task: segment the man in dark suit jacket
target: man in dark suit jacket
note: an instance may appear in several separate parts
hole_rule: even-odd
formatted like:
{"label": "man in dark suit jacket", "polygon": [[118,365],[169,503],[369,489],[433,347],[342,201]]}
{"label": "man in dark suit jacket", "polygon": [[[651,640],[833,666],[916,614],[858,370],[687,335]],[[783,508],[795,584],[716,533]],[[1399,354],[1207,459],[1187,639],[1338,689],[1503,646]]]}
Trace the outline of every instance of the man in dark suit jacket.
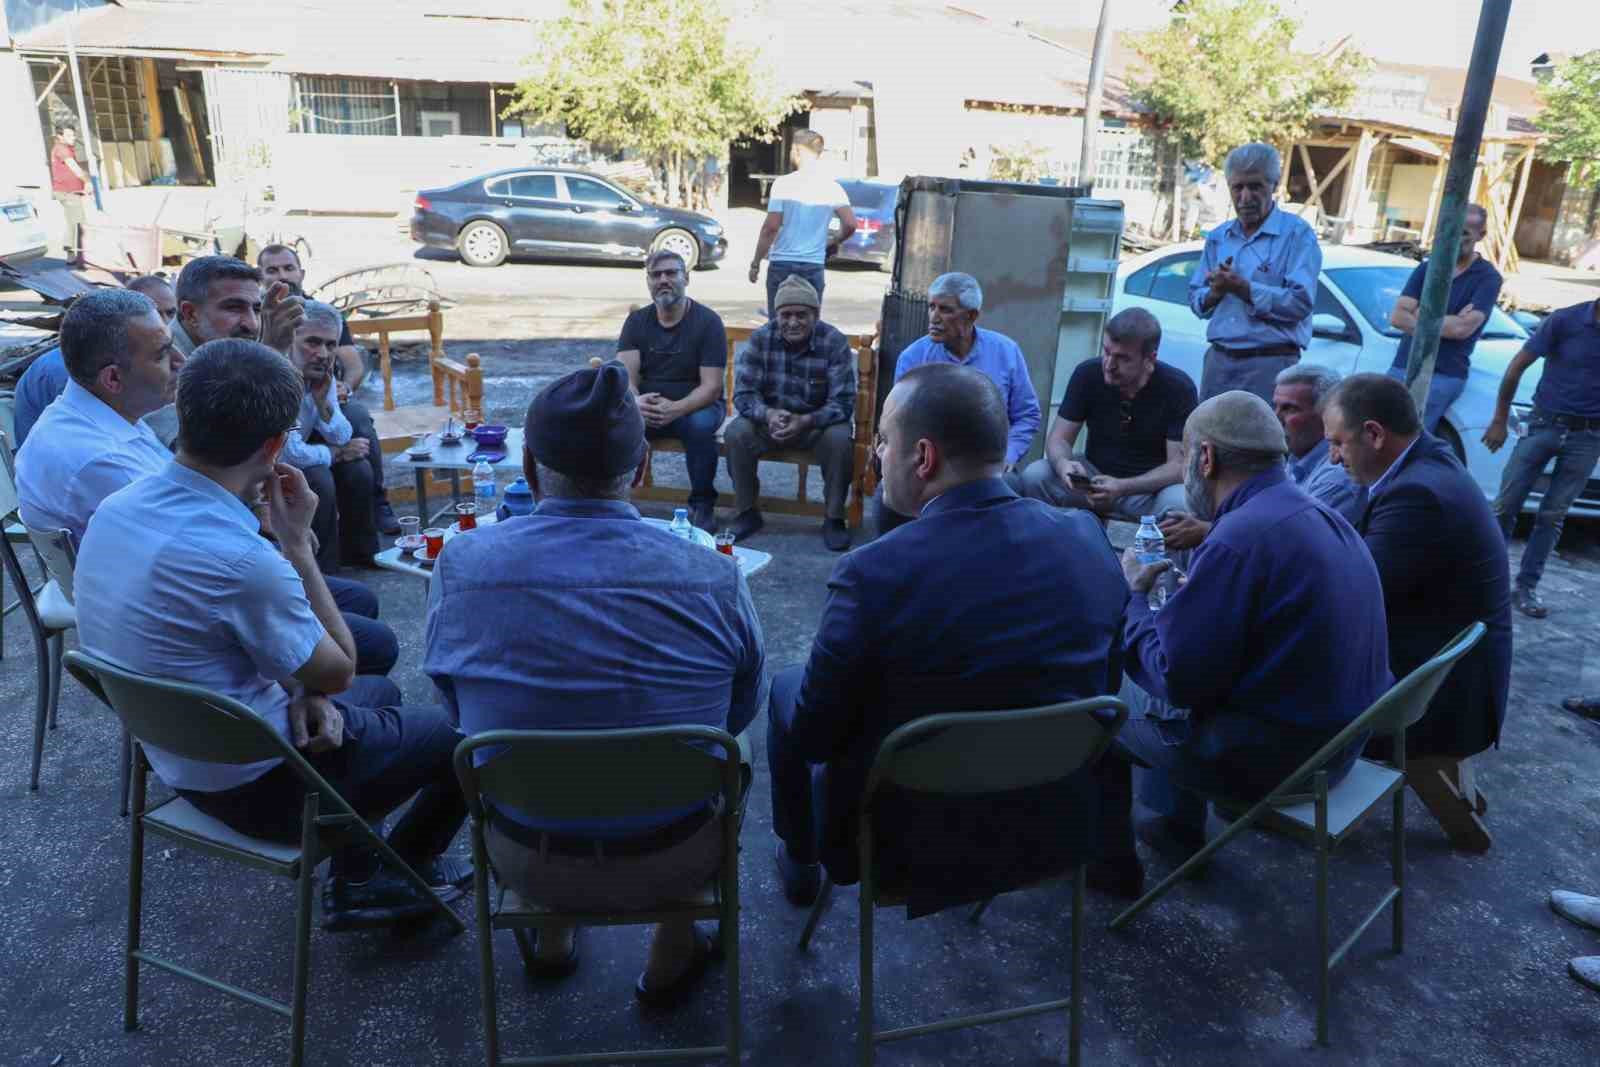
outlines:
{"label": "man in dark suit jacket", "polygon": [[[1115,556],[1094,517],[1018,498],[1000,477],[1006,456],[1008,421],[1001,393],[983,373],[952,364],[934,364],[911,371],[895,385],[884,406],[878,449],[886,500],[898,513],[921,516],[842,558],[829,582],[829,595],[808,663],[780,673],[772,682],[768,742],[779,865],[790,900],[801,905],[816,896],[820,860],[838,883],[857,881],[857,802],[879,743],[898,726],[933,713],[1028,707],[1116,692],[1121,675],[1117,636],[1128,593]],[[1091,771],[1059,783],[943,804],[907,793],[880,795],[875,813],[885,884],[933,889],[916,912],[1028,883],[1096,853],[1097,790]]]}
{"label": "man in dark suit jacket", "polygon": [[1370,550],[1382,580],[1388,623],[1391,670],[1400,679],[1436,654],[1461,630],[1478,620],[1488,628],[1483,641],[1451,671],[1422,720],[1407,733],[1408,780],[1441,823],[1456,848],[1482,852],[1492,843],[1479,817],[1484,809],[1465,760],[1497,744],[1506,709],[1512,649],[1511,596],[1506,546],[1485,497],[1445,442],[1422,431],[1415,406],[1404,384],[1380,374],[1360,374],[1346,379],[1331,397],[1323,413],[1330,452],[1366,490],[1367,500],[1357,525]]}

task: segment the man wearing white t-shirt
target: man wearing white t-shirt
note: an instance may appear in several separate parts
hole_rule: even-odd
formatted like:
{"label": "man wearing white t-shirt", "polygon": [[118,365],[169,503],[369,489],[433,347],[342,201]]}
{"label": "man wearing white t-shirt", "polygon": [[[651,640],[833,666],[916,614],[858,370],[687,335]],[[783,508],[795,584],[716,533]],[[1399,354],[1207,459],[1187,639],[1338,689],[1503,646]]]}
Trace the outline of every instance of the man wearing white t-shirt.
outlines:
{"label": "man wearing white t-shirt", "polygon": [[[761,259],[770,258],[767,276],[768,317],[774,317],[774,300],[778,287],[789,275],[798,274],[811,284],[821,299],[824,287],[824,265],[829,254],[839,245],[848,240],[856,228],[853,212],[841,185],[823,171],[820,161],[825,139],[813,130],[796,130],[792,136],[791,159],[796,170],[773,181],[768,202],[768,214],[759,236],[749,273],[750,282],[758,282]],[[829,223],[837,215],[842,229],[837,235],[829,235]]]}

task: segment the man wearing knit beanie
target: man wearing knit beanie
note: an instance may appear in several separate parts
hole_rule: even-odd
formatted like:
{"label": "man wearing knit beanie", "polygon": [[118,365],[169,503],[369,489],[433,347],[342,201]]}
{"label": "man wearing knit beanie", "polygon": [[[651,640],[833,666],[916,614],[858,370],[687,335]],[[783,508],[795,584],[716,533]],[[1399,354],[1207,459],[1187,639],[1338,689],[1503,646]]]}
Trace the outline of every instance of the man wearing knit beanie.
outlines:
{"label": "man wearing knit beanie", "polygon": [[856,390],[853,353],[843,332],[819,320],[820,299],[815,288],[801,276],[789,275],[776,290],[777,317],[754,332],[736,368],[734,403],[738,415],[724,433],[729,475],[734,484],[736,516],[731,526],[737,540],[752,535],[765,524],[758,507],[760,456],[776,450],[810,450],[823,470],[825,509],[822,537],[830,551],[845,551],[852,539],[843,519],[852,470],[852,428]]}
{"label": "man wearing knit beanie", "polygon": [[[568,374],[540,391],[527,411],[523,465],[539,501],[534,512],[452,538],[434,568],[423,665],[466,734],[498,729],[606,729],[699,724],[741,733],[755,716],[764,667],[764,637],[744,579],[735,561],[644,521],[626,496],[644,449],[645,422],[620,362]],[[556,909],[648,909],[700,890],[720,864],[722,819],[740,815],[699,807],[633,820],[559,825],[518,810],[495,810],[485,831],[487,848],[502,884],[523,900]],[[688,920],[659,924],[635,994],[648,1005],[670,1005],[682,996],[716,957],[715,940]],[[529,969],[536,977],[564,977],[579,966],[577,928],[548,923],[539,928]]]}

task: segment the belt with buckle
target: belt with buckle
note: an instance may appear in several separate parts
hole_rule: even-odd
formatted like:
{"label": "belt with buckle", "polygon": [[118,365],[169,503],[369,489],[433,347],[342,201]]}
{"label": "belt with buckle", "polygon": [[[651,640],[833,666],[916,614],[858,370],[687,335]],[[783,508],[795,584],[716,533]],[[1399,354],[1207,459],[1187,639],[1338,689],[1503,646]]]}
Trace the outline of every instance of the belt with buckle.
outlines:
{"label": "belt with buckle", "polygon": [[1250,358],[1276,356],[1277,357],[1298,356],[1302,353],[1299,346],[1292,344],[1271,345],[1251,348],[1234,348],[1214,343],[1210,346],[1233,358]]}
{"label": "belt with buckle", "polygon": [[1600,418],[1593,418],[1555,413],[1539,413],[1544,414],[1554,423],[1570,429],[1582,431],[1600,431]]}

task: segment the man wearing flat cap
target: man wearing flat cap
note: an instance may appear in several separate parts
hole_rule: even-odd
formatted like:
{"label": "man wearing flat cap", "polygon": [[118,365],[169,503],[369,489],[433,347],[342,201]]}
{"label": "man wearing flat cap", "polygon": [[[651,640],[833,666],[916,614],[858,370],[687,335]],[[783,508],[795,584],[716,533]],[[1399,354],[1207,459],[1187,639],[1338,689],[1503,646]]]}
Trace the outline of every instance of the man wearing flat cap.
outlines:
{"label": "man wearing flat cap", "polygon": [[[538,502],[533,514],[484,527],[449,541],[432,575],[424,667],[466,734],[499,729],[599,729],[702,723],[740,734],[755,716],[764,663],[764,640],[745,580],[734,561],[644,521],[627,499],[631,478],[645,451],[645,426],[621,362],[569,374],[541,390],[527,409],[523,466]],[[514,810],[495,810],[486,831],[487,850],[503,883],[526,901],[563,909],[643,909],[696,892],[717,868],[722,852],[718,812],[705,807],[639,820],[587,820],[581,824],[554,824]],[[660,924],[635,993],[649,1004],[670,1002],[702,974],[713,953],[711,940],[686,920]],[[541,977],[563,977],[577,967],[579,947],[573,926],[541,926],[531,967]]]}
{"label": "man wearing flat cap", "polygon": [[724,431],[728,471],[736,491],[736,515],[730,527],[738,540],[750,536],[764,525],[758,506],[760,456],[776,450],[810,450],[823,470],[825,513],[821,536],[829,549],[838,553],[850,547],[850,533],[843,520],[852,469],[852,428],[856,390],[852,350],[844,333],[819,319],[820,300],[816,289],[800,275],[789,275],[776,290],[776,318],[754,332],[736,367],[734,404],[739,416]]}
{"label": "man wearing flat cap", "polygon": [[[1124,626],[1127,679],[1121,693],[1132,711],[1117,743],[1152,769],[1143,773],[1139,800],[1157,816],[1139,825],[1139,836],[1176,864],[1205,845],[1206,802],[1195,791],[1252,801],[1266,794],[1379,697],[1391,683],[1382,585],[1368,549],[1347,521],[1297,488],[1285,470],[1286,436],[1271,408],[1252,393],[1234,390],[1202,402],[1185,422],[1185,492],[1190,512],[1214,525],[1193,556],[1188,581],[1157,611],[1148,606],[1146,595],[1161,565],[1142,566],[1130,550],[1122,562],[1133,593]],[[1358,755],[1359,743],[1330,767],[1332,783],[1340,780]],[[1131,795],[1118,809],[1131,812]]]}

